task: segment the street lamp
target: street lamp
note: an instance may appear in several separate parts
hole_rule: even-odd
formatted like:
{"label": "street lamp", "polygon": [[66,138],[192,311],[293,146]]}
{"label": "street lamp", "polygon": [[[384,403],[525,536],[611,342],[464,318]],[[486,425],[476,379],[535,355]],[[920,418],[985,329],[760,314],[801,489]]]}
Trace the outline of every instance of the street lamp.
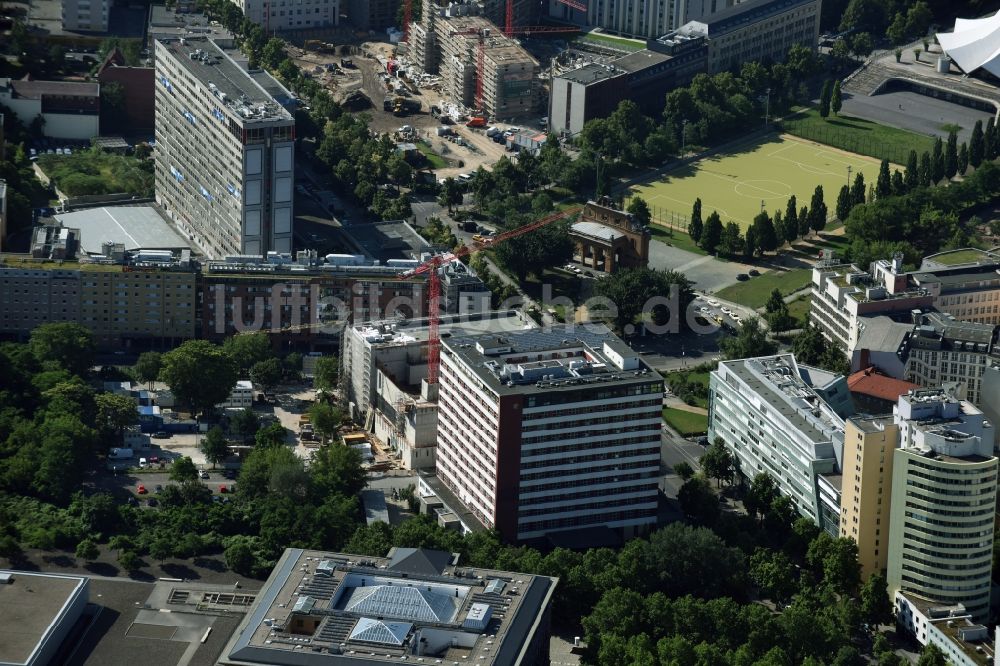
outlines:
{"label": "street lamp", "polygon": [[770,86],[766,90],[766,95],[765,120],[765,128],[767,127],[769,119],[769,101],[771,90]]}
{"label": "street lamp", "polygon": [[686,144],[686,128],[689,124],[689,120],[684,119],[682,123],[682,146],[681,155],[683,156],[685,152]]}
{"label": "street lamp", "polygon": [[847,184],[849,188],[851,184],[851,178],[852,168],[849,164],[846,168],[847,170]]}

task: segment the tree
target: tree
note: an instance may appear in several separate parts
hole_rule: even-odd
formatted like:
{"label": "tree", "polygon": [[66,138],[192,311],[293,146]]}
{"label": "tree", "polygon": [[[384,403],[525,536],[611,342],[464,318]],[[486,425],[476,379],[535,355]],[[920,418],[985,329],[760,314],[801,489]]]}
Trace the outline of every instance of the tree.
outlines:
{"label": "tree", "polygon": [[[540,275],[545,267],[563,263],[572,256],[573,246],[568,237],[569,225],[568,220],[561,220],[538,229],[531,233],[511,238],[495,246],[494,251],[496,261],[515,274],[523,283],[529,273]],[[513,231],[527,221],[522,215],[505,224],[504,231]]]}
{"label": "tree", "polygon": [[180,483],[197,480],[198,476],[198,472],[197,468],[189,456],[182,456],[174,460],[169,471],[169,478],[173,481]]}
{"label": "tree", "polygon": [[311,422],[316,432],[321,436],[324,443],[336,433],[343,419],[343,412],[337,407],[332,406],[326,403],[318,402],[310,406],[309,413]]}
{"label": "tree", "polygon": [[270,358],[263,361],[259,361],[252,366],[250,370],[250,377],[252,381],[260,386],[266,394],[275,386],[280,383],[283,377],[283,368],[280,360],[276,358]]}
{"label": "tree", "polygon": [[232,434],[238,437],[244,442],[255,435],[259,427],[259,420],[255,412],[252,409],[248,408],[233,414],[230,418],[229,429]]}
{"label": "tree", "polygon": [[[717,249],[719,254],[730,257],[737,256],[744,248],[745,243],[738,224],[734,222],[728,222],[723,230],[720,242]],[[748,229],[748,233],[752,230]]]}
{"label": "tree", "polygon": [[956,132],[952,131],[949,134],[946,146],[945,153],[944,175],[950,180],[955,176],[958,171],[958,159],[957,136]]}
{"label": "tree", "polygon": [[339,382],[339,366],[337,357],[330,355],[326,355],[316,360],[314,374],[314,384],[316,388],[328,390],[335,389]]}
{"label": "tree", "polygon": [[675,474],[683,480],[686,481],[694,476],[695,471],[691,465],[686,461],[682,461],[674,465],[673,470]]}
{"label": "tree", "polygon": [[810,205],[809,214],[809,223],[810,227],[814,232],[818,232],[825,228],[827,219],[827,207],[824,201],[823,185],[817,185],[814,191]]}
{"label": "tree", "polygon": [[702,215],[702,203],[700,198],[696,198],[692,208],[692,212],[688,228],[689,235],[695,243],[699,243],[702,233],[703,228]]}
{"label": "tree", "polygon": [[799,237],[804,238],[807,236],[810,230],[810,222],[809,211],[806,206],[802,206],[800,209],[797,217]]}
{"label": "tree", "polygon": [[79,559],[89,562],[93,562],[99,557],[100,553],[98,546],[90,538],[85,538],[78,543],[75,552],[75,556]]}
{"label": "tree", "polygon": [[651,213],[648,205],[642,197],[638,196],[634,196],[630,201],[627,210],[633,217],[634,221],[644,227],[648,227],[651,222]]}
{"label": "tree", "polygon": [[933,182],[932,173],[933,175],[931,155],[930,152],[926,151],[922,154],[921,159],[919,173],[919,185],[922,187],[929,187]]}
{"label": "tree", "polygon": [[226,338],[222,348],[225,353],[229,356],[240,377],[247,377],[250,370],[256,363],[272,358],[273,351],[268,334],[261,332],[254,332],[236,335]]}
{"label": "tree", "polygon": [[837,198],[836,209],[837,218],[842,221],[846,220],[854,204],[851,195],[849,186],[845,184],[842,186]]}
{"label": "tree", "polygon": [[830,109],[835,115],[839,113],[842,107],[842,97],[840,80],[838,79],[834,83],[831,95],[830,104]]}
{"label": "tree", "polygon": [[821,117],[825,119],[829,116],[832,91],[832,85],[830,79],[824,80],[824,82],[820,98],[819,113]]}
{"label": "tree", "polygon": [[762,252],[766,252],[775,251],[778,246],[778,242],[776,230],[773,221],[766,211],[763,211],[754,218],[754,224],[757,228],[757,233],[758,237],[757,242],[758,246]]}
{"label": "tree", "polygon": [[727,359],[738,359],[772,355],[776,351],[777,345],[769,340],[757,317],[751,317],[746,319],[735,336],[729,336],[720,340],[719,347]]}
{"label": "tree", "polygon": [[735,472],[734,459],[721,437],[716,437],[706,450],[699,462],[702,469],[707,477],[715,479],[719,485],[724,480],[730,483]]}
{"label": "tree", "polygon": [[140,354],[138,358],[134,369],[137,380],[148,384],[149,388],[152,389],[152,385],[159,377],[160,372],[162,368],[162,356],[159,352],[151,351]]}
{"label": "tree", "polygon": [[787,203],[784,217],[786,228],[786,240],[790,243],[794,242],[799,236],[798,228],[797,207],[796,197],[792,194]]}
{"label": "tree", "polygon": [[164,537],[157,537],[149,544],[148,548],[149,556],[161,563],[173,555],[173,545],[170,540]]}
{"label": "tree", "polygon": [[92,332],[88,328],[76,323],[63,322],[42,324],[33,330],[29,339],[29,347],[38,361],[44,368],[51,369],[62,368],[76,375],[84,376],[92,365],[96,351],[96,346]]}
{"label": "tree", "polygon": [[136,423],[138,419],[138,404],[137,400],[129,396],[110,393],[99,393],[94,399],[97,411],[95,423],[99,429],[114,436],[116,442],[120,442],[126,429]]}
{"label": "tree", "polygon": [[764,472],[755,475],[744,498],[744,505],[749,515],[758,517],[762,520],[773,503],[779,496],[776,483],[772,477]]}
{"label": "tree", "polygon": [[120,553],[117,560],[119,565],[126,571],[130,573],[134,572],[142,566],[142,562],[135,552],[131,550],[125,550]]}
{"label": "tree", "polygon": [[957,161],[957,173],[964,176],[968,170],[969,162],[969,151],[967,142],[963,142],[959,149]]}
{"label": "tree", "polygon": [[857,544],[848,537],[835,538],[823,531],[810,543],[806,557],[807,562],[821,575],[824,583],[838,594],[854,594],[860,583],[861,570],[857,558]]}
{"label": "tree", "polygon": [[438,200],[439,205],[446,206],[450,214],[455,206],[462,204],[463,200],[463,194],[461,186],[453,177],[448,177],[442,184]]}
{"label": "tree", "polygon": [[904,180],[907,191],[913,191],[919,184],[919,169],[918,156],[915,150],[911,150],[908,156],[907,163],[904,174]]}
{"label": "tree", "polygon": [[272,38],[268,40],[263,49],[260,56],[263,63],[267,68],[272,70],[277,69],[285,58],[284,45],[284,40],[277,38]]}
{"label": "tree", "polygon": [[789,312],[788,307],[779,289],[775,288],[771,293],[765,307],[765,317],[771,330],[776,331],[783,331],[791,328],[796,324]]}
{"label": "tree", "polygon": [[880,573],[875,573],[862,585],[859,595],[860,605],[863,621],[870,625],[880,625],[892,623],[893,618],[893,609],[887,586],[886,577]]}
{"label": "tree", "polygon": [[315,452],[310,467],[310,477],[313,494],[320,499],[333,494],[339,494],[345,497],[356,497],[365,486],[367,482],[365,471],[362,466],[361,454],[354,448],[332,444],[321,448]]}
{"label": "tree", "polygon": [[875,193],[877,198],[883,198],[889,196],[891,193],[891,178],[889,168],[889,163],[887,159],[883,159],[880,165],[880,168],[876,183]]}
{"label": "tree", "polygon": [[273,423],[258,430],[255,436],[255,445],[259,448],[273,448],[284,446],[287,430],[279,423]]}
{"label": "tree", "polygon": [[227,567],[232,571],[239,574],[247,576],[252,576],[254,572],[255,558],[254,552],[251,543],[251,537],[241,535],[237,535],[230,538],[224,550],[224,555]]}
{"label": "tree", "polygon": [[697,524],[712,526],[717,522],[721,512],[719,498],[702,475],[695,475],[686,479],[679,490],[677,499],[684,514]]}
{"label": "tree", "polygon": [[974,168],[978,168],[982,162],[985,154],[983,128],[981,120],[977,120],[973,128],[970,138],[968,150],[969,154],[969,162]]}
{"label": "tree", "polygon": [[747,229],[744,240],[743,256],[746,261],[751,261],[757,253],[760,248],[759,239],[759,224],[753,223]]}
{"label": "tree", "polygon": [[209,430],[205,437],[201,439],[201,444],[200,448],[207,461],[212,464],[213,468],[218,464],[226,460],[229,454],[229,445],[222,430],[218,425]]}
{"label": "tree", "polygon": [[[205,340],[189,340],[163,356],[162,378],[169,386],[177,400],[199,415],[227,399],[236,383],[236,370],[233,364],[232,357],[217,346]],[[244,336],[236,336],[228,340],[236,339]]]}
{"label": "tree", "polygon": [[796,589],[797,574],[795,566],[785,553],[770,551],[766,549],[757,549],[750,558],[748,574],[750,579],[762,594],[778,603],[783,603],[792,597]]}
{"label": "tree", "polygon": [[[861,58],[867,57],[875,48],[874,40],[871,34],[867,32],[862,32],[855,34],[851,41],[851,49],[854,54]],[[839,79],[836,84],[839,86]],[[831,102],[831,110],[833,106]]]}
{"label": "tree", "polygon": [[866,187],[863,173],[859,171],[856,175],[851,191],[852,210],[856,206],[864,204],[866,200]]}
{"label": "tree", "polygon": [[931,177],[933,183],[938,183],[944,178],[945,172],[945,167],[944,148],[942,140],[939,137],[935,139],[932,157],[932,162]]}
{"label": "tree", "polygon": [[723,228],[721,219],[717,212],[713,211],[706,220],[698,243],[700,248],[709,253],[714,253],[721,240]]}
{"label": "tree", "polygon": [[983,145],[984,147],[984,160],[994,161],[1000,152],[1000,141],[998,141],[998,135],[993,116],[989,116],[984,131]]}
{"label": "tree", "polygon": [[923,647],[916,666],[948,666],[949,663],[944,654],[936,644],[929,643]]}
{"label": "tree", "polygon": [[[691,284],[683,274],[672,271],[661,271],[645,268],[631,268],[617,271],[598,282],[595,289],[596,294],[608,300],[614,307],[613,317],[616,327],[623,331],[630,325],[642,322],[650,322],[658,326],[676,323],[680,328],[684,323],[684,314],[694,297]],[[666,299],[667,303],[649,301],[655,297]]]}

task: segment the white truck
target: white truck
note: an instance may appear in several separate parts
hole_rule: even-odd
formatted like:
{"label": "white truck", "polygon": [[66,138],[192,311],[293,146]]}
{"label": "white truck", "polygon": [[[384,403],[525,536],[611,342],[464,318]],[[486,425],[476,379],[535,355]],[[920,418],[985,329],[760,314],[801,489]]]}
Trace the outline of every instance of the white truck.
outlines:
{"label": "white truck", "polygon": [[134,455],[134,451],[130,448],[111,448],[107,458],[116,460],[131,459]]}

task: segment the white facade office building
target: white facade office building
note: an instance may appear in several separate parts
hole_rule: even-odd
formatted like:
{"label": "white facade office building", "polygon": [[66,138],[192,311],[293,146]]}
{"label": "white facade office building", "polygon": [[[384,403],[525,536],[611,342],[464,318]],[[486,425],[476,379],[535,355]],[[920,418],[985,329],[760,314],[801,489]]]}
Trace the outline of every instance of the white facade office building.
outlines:
{"label": "white facade office building", "polygon": [[656,524],[661,433],[662,379],[629,347],[604,327],[591,326],[586,330],[543,330],[442,340],[438,430],[437,477],[486,527],[495,528],[507,539],[521,541],[543,538],[557,532],[609,527],[627,538],[646,532]]}
{"label": "white facade office building", "polygon": [[295,120],[291,113],[278,103],[272,93],[290,98],[290,94],[266,74],[248,73],[215,42],[207,37],[193,38],[163,38],[155,40],[156,101],[155,197],[181,230],[211,259],[232,255],[260,255],[272,251],[288,254],[292,249]]}
{"label": "white facade office building", "polygon": [[903,592],[948,605],[961,604],[975,619],[984,620],[989,612],[998,461],[994,453],[995,426],[971,403],[950,398],[942,389],[913,391],[901,397],[894,411],[894,420],[899,429],[899,442],[893,461],[887,578],[890,593]]}
{"label": "white facade office building", "polygon": [[750,479],[762,471],[773,478],[781,494],[792,499],[799,513],[835,535],[839,532],[840,488],[845,426],[844,417],[849,409],[843,399],[849,395],[844,378],[814,368],[798,365],[791,354],[780,355],[722,362],[710,375],[709,439],[721,438],[727,448],[737,459],[740,473]]}
{"label": "white facade office building", "polygon": [[339,25],[340,0],[237,0],[236,4],[240,6],[246,18],[263,27],[268,32],[297,30],[334,27]]}

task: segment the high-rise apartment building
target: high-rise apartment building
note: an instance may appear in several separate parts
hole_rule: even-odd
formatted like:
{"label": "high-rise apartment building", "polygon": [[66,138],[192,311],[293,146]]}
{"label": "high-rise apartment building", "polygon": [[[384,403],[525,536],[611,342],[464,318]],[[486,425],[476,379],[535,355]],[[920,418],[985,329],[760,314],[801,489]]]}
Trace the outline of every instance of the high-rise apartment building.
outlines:
{"label": "high-rise apartment building", "polygon": [[61,19],[63,29],[67,31],[90,32],[107,32],[109,24],[109,10],[112,3],[108,0],[61,0]]}
{"label": "high-rise apartment building", "polygon": [[339,25],[340,0],[239,0],[235,3],[240,6],[246,18],[262,27],[268,32],[310,29],[334,27]]}
{"label": "high-rise apartment building", "polygon": [[[294,118],[279,104],[268,90],[285,90],[266,74],[249,75],[214,41],[206,37],[155,39],[156,99],[156,198],[180,229],[210,258],[244,254],[289,253],[292,249],[294,162]],[[258,81],[264,76],[268,89]]]}
{"label": "high-rise apartment building", "polygon": [[851,538],[856,542],[863,579],[885,570],[888,562],[889,520],[892,495],[892,470],[899,429],[891,415],[850,417],[845,426],[840,527],[840,536]]}
{"label": "high-rise apartment building", "polygon": [[989,612],[998,461],[994,453],[995,426],[986,420],[982,412],[968,402],[955,400],[941,390],[921,390],[901,396],[893,416],[899,431],[899,442],[892,465],[892,501],[890,510],[887,576],[890,593],[898,591],[919,596],[942,604],[962,604],[972,616],[983,620]]}
{"label": "high-rise apartment building", "polygon": [[597,527],[613,528],[626,537],[644,533],[656,524],[661,432],[662,380],[632,349],[602,326],[597,329],[528,331],[442,340],[439,394],[437,476],[485,526],[495,528],[507,539],[522,541],[542,538],[555,532]]}
{"label": "high-rise apartment building", "polygon": [[817,369],[799,365],[791,354],[721,362],[710,377],[708,434],[710,441],[720,437],[727,448],[738,460],[740,472],[749,479],[762,472],[772,477],[782,495],[791,498],[798,512],[832,534],[838,534],[840,510],[840,471],[844,442],[844,418],[852,410],[846,378]]}

